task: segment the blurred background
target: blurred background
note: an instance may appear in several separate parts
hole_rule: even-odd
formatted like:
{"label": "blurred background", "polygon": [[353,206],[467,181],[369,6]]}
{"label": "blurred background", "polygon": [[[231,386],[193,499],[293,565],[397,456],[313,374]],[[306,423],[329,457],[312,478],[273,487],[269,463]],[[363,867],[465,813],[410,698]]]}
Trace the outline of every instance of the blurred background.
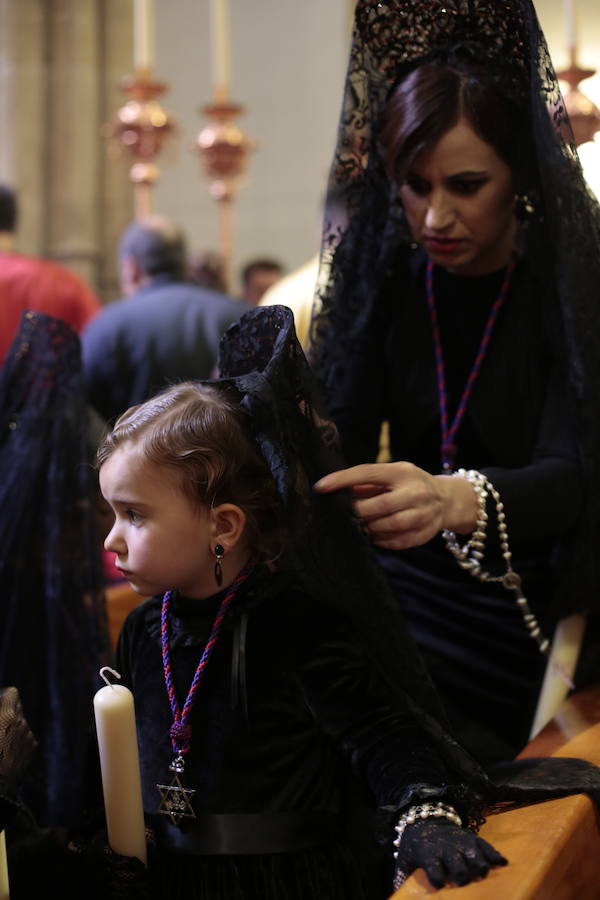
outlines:
{"label": "blurred background", "polygon": [[[176,221],[185,231],[191,258],[219,252],[227,243],[230,294],[240,295],[240,271],[246,262],[263,256],[280,262],[287,272],[297,268],[318,250],[320,210],[334,141],[349,42],[354,0],[23,0],[0,0],[0,180],[17,188],[21,211],[17,244],[21,251],[62,261],[91,283],[105,302],[118,296],[116,256],[119,235],[144,204]],[[163,93],[152,98],[173,121],[173,131],[150,162],[160,170],[152,187],[136,199],[129,175],[134,158],[124,147],[114,117],[136,94],[122,90],[123,79],[137,74],[137,80],[163,83]],[[600,69],[600,0],[536,0],[536,7],[557,70],[570,66],[569,48],[576,42],[576,61],[583,70]],[[241,105],[225,122],[244,133],[246,173],[221,185],[206,174],[207,156],[199,153],[196,142],[200,133],[220,120],[204,108],[216,99],[226,106]],[[600,194],[600,135],[580,151],[590,183]],[[600,76],[599,72],[579,84],[586,97],[600,107]],[[214,199],[221,189],[231,192],[231,199]]]}

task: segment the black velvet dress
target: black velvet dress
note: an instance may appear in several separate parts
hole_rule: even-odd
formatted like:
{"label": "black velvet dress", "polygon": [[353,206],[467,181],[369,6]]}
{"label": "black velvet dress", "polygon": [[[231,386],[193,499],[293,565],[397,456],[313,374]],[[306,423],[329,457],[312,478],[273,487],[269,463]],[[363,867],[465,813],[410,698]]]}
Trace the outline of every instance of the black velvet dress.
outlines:
{"label": "black velvet dress", "polygon": [[[547,638],[551,638],[557,618],[573,584],[560,582],[571,548],[568,541],[581,506],[583,490],[563,362],[547,335],[557,332],[543,284],[522,262],[517,266],[506,302],[500,312],[482,368],[456,436],[457,456],[455,466],[483,471],[498,490],[505,507],[513,565],[523,578],[524,590]],[[483,584],[459,568],[439,536],[425,546],[406,551],[379,551],[379,556],[446,709],[458,741],[483,762],[513,757],[526,743],[546,663],[527,631],[513,594],[496,584]],[[404,254],[390,282],[369,342],[348,368],[348,377],[331,404],[331,413],[339,428],[349,464],[375,460],[381,421],[389,420],[391,458],[409,461],[434,474],[441,472],[439,406],[431,325],[425,297],[425,254],[412,250]],[[477,351],[488,314],[501,286],[504,270],[479,278],[458,277],[438,268],[434,269],[434,288],[445,364],[449,417],[451,423]],[[491,504],[483,568],[497,575],[504,571]]]}
{"label": "black velvet dress", "polygon": [[[362,644],[339,618],[301,594],[290,577],[257,572],[240,589],[210,661],[193,709],[191,746],[181,782],[196,792],[191,802],[197,819],[183,818],[176,826],[157,812],[160,799],[156,784],[169,784],[173,754],[169,734],[171,713],[164,681],[160,641],[161,597],[150,598],[129,615],[119,641],[117,667],[135,695],[145,813],[156,834],[157,847],[151,872],[157,897],[272,899],[317,897],[321,900],[388,897],[391,890],[391,828],[384,825],[385,849],[374,842],[367,807],[386,807],[384,819],[395,820],[398,809],[422,796],[453,796],[444,765],[416,721],[380,679]],[[221,599],[219,595],[203,601],[176,597],[171,616],[171,662],[178,700],[182,706]]]}

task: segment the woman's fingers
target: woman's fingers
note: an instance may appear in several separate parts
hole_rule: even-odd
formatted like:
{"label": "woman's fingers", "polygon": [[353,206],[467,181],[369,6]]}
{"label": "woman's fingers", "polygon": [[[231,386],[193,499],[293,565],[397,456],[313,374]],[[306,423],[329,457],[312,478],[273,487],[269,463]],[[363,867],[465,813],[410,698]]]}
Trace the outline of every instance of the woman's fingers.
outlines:
{"label": "woman's fingers", "polygon": [[412,464],[403,462],[379,463],[362,464],[328,474],[315,483],[313,487],[317,492],[323,493],[365,485],[374,485],[389,490],[395,486],[397,481],[405,478],[408,473],[415,468]]}
{"label": "woman's fingers", "polygon": [[326,492],[347,488],[352,492],[354,508],[357,516],[365,523],[373,541],[380,547],[401,550],[427,543],[442,527],[443,503],[435,477],[407,462],[364,464],[329,474],[315,484],[315,491]]}
{"label": "woman's fingers", "polygon": [[368,484],[362,484],[351,487],[351,494],[354,500],[364,499],[366,499],[388,493],[388,488],[382,485]]}
{"label": "woman's fingers", "polygon": [[362,464],[356,466],[334,472],[325,476],[315,483],[313,487],[315,491],[322,493],[326,493],[343,489],[352,488],[361,485],[371,484],[375,485],[379,484],[385,486],[385,480],[377,464]]}
{"label": "woman's fingers", "polygon": [[421,546],[429,541],[435,532],[431,533],[429,529],[423,530],[408,531],[401,534],[395,532],[384,537],[379,535],[375,536],[371,534],[371,541],[378,547],[383,549],[400,550],[409,549],[413,547]]}

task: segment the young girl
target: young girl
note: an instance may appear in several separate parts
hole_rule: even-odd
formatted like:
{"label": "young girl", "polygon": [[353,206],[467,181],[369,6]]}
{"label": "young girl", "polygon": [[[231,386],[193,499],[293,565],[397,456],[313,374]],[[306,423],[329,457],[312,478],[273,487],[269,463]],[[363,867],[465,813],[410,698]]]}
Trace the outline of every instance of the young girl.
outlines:
{"label": "young girl", "polygon": [[[105,544],[132,587],[149,598],[129,615],[119,639],[116,667],[135,695],[144,806],[157,845],[149,863],[155,897],[235,898],[385,898],[392,890],[395,823],[401,836],[396,877],[422,864],[437,887],[449,879],[462,884],[506,861],[492,847],[465,828],[477,806],[477,794],[452,776],[407,698],[385,680],[367,639],[340,606],[349,574],[334,567],[331,545],[323,545],[318,569],[332,583],[323,590],[306,588],[306,574],[315,563],[305,556],[303,569],[294,563],[290,547],[301,547],[307,531],[329,515],[311,510],[310,471],[289,452],[302,442],[302,430],[319,437],[305,403],[301,403],[291,374],[302,360],[288,312],[275,308],[251,313],[246,328],[229,335],[225,355],[237,354],[236,371],[255,372],[235,381],[181,384],[124,413],[98,449],[100,487],[116,518]],[[365,785],[372,806],[386,811],[382,849],[378,848],[366,823],[366,804],[354,781]],[[291,413],[283,418],[281,396],[291,391]],[[378,597],[369,597],[371,621],[378,618]],[[322,510],[330,510],[335,498],[318,498]],[[258,341],[255,328],[268,324]]]}

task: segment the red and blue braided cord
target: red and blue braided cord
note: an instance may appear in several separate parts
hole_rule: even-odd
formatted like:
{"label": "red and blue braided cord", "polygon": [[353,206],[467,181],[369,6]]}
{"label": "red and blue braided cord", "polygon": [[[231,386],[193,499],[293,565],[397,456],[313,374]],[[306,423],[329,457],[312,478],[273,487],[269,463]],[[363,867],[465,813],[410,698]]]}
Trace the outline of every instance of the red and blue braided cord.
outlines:
{"label": "red and blue braided cord", "polygon": [[163,665],[166,688],[173,717],[173,723],[171,727],[171,736],[173,751],[182,755],[188,752],[191,739],[191,728],[189,721],[193,704],[207,666],[215,646],[229,607],[239,587],[251,572],[253,566],[246,566],[237,576],[221,602],[212,626],[211,632],[197,667],[182,710],[179,707],[173,682],[168,631],[169,625],[170,606],[174,591],[167,591],[163,597],[161,615],[161,645]]}
{"label": "red and blue braided cord", "polygon": [[433,262],[428,260],[426,274],[426,293],[432,328],[438,389],[441,433],[441,457],[443,471],[449,471],[453,468],[456,449],[454,441],[456,434],[461,423],[475,382],[486,354],[497,316],[506,298],[515,265],[512,260],[508,265],[500,291],[489,313],[477,353],[451,426],[448,429],[447,391],[441,338],[433,288]]}

